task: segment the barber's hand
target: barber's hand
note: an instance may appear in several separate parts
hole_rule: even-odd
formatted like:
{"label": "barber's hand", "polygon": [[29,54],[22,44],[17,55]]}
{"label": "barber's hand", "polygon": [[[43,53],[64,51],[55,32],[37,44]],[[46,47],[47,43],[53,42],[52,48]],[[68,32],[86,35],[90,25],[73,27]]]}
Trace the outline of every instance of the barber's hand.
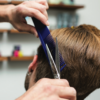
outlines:
{"label": "barber's hand", "polygon": [[37,82],[34,86],[27,91],[27,92],[17,99],[15,100],[76,100],[76,90],[74,88],[70,87],[68,81],[63,79],[48,79],[44,78],[46,79],[42,79]]}
{"label": "barber's hand", "polygon": [[35,34],[36,37],[37,35],[36,29],[32,26],[26,24],[26,22],[25,17],[27,16],[34,17],[41,21],[43,24],[48,25],[49,25],[48,19],[48,15],[46,9],[47,11],[48,7],[47,0],[40,0],[36,1],[26,1],[19,5],[15,6],[11,5],[13,6],[9,7],[8,11],[9,17],[9,21],[16,29],[20,31],[29,32]]}

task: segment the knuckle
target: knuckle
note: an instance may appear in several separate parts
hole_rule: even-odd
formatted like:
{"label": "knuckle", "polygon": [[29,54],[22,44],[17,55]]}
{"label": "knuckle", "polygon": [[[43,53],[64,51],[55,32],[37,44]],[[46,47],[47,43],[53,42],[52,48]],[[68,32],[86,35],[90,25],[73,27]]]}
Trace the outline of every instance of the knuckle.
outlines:
{"label": "knuckle", "polygon": [[71,87],[71,92],[73,96],[76,96],[76,92],[75,88]]}
{"label": "knuckle", "polygon": [[63,78],[63,82],[67,85],[69,86],[69,84],[68,80],[64,79]]}
{"label": "knuckle", "polygon": [[47,85],[45,85],[44,90],[45,92],[50,94],[55,93],[57,89],[53,86],[49,84]]}
{"label": "knuckle", "polygon": [[19,11],[21,11],[23,8],[20,4],[17,9]]}
{"label": "knuckle", "polygon": [[32,14],[37,14],[38,16],[39,12],[39,11],[35,9],[36,10],[33,10]]}
{"label": "knuckle", "polygon": [[41,11],[45,11],[46,9],[46,7],[45,6],[41,6],[40,10],[41,8]]}
{"label": "knuckle", "polygon": [[23,32],[23,30],[19,27],[17,28],[19,32]]}
{"label": "knuckle", "polygon": [[43,91],[48,94],[51,94],[56,92],[57,90],[57,88],[56,87],[51,85],[49,81],[48,83],[48,79],[44,78],[42,80],[41,78],[38,82],[41,84],[42,84],[43,87]]}
{"label": "knuckle", "polygon": [[19,13],[20,14],[24,8],[22,7],[24,6],[19,5],[16,10],[18,14]]}

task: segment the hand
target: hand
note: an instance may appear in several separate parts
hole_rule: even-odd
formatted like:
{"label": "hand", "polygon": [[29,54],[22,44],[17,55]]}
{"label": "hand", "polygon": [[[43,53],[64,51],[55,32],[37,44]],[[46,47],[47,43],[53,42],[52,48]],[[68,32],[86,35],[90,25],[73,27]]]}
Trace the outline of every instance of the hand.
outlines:
{"label": "hand", "polygon": [[44,78],[44,79],[39,80],[34,86],[30,88],[27,92],[17,99],[15,100],[76,100],[76,90],[74,88],[70,87],[68,81],[63,79],[48,79]]}
{"label": "hand", "polygon": [[46,10],[48,9],[48,5],[46,0],[40,0],[36,1],[26,1],[20,4],[21,5],[13,6],[15,5],[10,6],[8,10],[9,18],[9,22],[18,30],[24,32],[22,31],[27,32],[34,33],[35,35],[36,37],[37,35],[36,29],[32,26],[28,25],[27,24],[25,18],[26,16],[33,17],[34,17],[41,21],[43,24],[48,25],[49,25],[48,19],[48,15]]}

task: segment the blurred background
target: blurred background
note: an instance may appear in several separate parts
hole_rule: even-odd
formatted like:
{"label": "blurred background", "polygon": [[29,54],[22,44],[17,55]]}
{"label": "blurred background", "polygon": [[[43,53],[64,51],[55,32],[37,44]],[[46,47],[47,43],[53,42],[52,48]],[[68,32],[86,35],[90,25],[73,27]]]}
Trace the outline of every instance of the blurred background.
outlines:
{"label": "blurred background", "polygon": [[[31,34],[24,32],[19,32],[16,30],[14,28],[10,23],[0,23],[0,95],[0,100],[14,100],[25,92],[24,85],[25,76],[28,69],[28,66],[31,62],[34,56],[37,52],[36,51],[40,43],[39,39],[34,36]],[[51,31],[58,28],[66,27],[77,26],[81,24],[90,24],[96,26],[99,30],[100,28],[100,23],[99,21],[100,15],[99,11],[100,7],[100,0],[48,0],[49,5],[49,9],[48,11],[50,26],[48,27],[50,30]],[[99,89],[95,91],[84,100],[100,100],[100,89]],[[28,1],[26,0],[0,0],[0,4],[2,5],[7,4],[12,4],[16,5],[19,4],[24,1]],[[27,23],[31,25],[33,25],[32,21],[30,17],[26,17]]]}

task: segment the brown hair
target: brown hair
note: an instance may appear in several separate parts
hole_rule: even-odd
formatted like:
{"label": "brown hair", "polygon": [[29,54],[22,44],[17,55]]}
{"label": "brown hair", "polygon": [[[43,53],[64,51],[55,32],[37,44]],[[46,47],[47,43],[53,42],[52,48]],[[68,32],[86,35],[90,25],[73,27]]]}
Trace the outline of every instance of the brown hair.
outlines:
{"label": "brown hair", "polygon": [[[70,85],[71,86],[75,88],[77,92],[77,98],[80,100],[82,100],[89,94],[94,90],[100,87],[100,50],[100,32],[96,27],[89,25],[81,25],[73,29],[69,28],[64,28],[55,30],[51,32],[52,35],[55,40],[56,36],[58,40],[59,50],[62,55],[63,58],[66,64],[66,66],[61,73],[61,78],[66,79],[69,81]],[[36,75],[35,82],[36,82],[40,79],[45,77],[48,78],[53,78],[53,77],[50,66],[49,65],[43,50],[42,46],[41,45],[38,49],[38,62],[36,71]]]}

